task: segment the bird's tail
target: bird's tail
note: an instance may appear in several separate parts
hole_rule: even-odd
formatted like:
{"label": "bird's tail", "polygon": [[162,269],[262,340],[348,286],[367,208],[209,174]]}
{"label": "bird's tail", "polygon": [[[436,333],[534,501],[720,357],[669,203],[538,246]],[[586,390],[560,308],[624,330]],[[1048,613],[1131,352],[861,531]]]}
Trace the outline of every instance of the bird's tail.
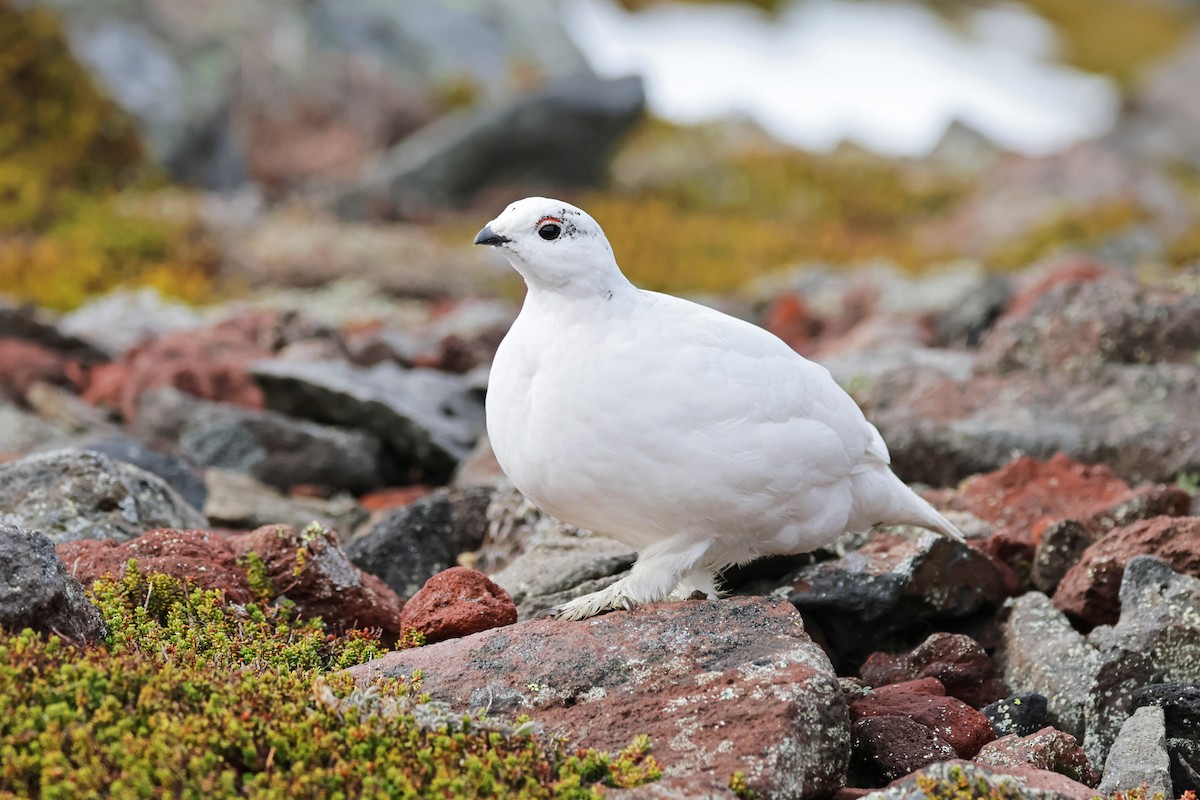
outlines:
{"label": "bird's tail", "polygon": [[865,523],[864,527],[907,524],[922,527],[958,541],[965,541],[962,532],[931,505],[900,480],[888,467],[855,475],[855,514]]}

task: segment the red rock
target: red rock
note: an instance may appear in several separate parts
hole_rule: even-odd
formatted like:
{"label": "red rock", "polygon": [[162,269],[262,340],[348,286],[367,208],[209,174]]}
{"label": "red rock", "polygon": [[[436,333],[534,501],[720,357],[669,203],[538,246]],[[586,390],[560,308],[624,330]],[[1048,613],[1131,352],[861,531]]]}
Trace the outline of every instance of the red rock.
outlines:
{"label": "red rock", "polygon": [[1085,550],[1078,563],[1068,570],[1053,597],[1053,604],[1060,610],[1091,625],[1113,624],[1118,620],[1120,611],[1119,590],[1126,563],[1136,555],[1153,555],[1165,560],[1176,572],[1200,576],[1200,517],[1157,517],[1112,530]]}
{"label": "red rock", "polygon": [[421,589],[405,603],[400,620],[402,629],[414,628],[424,634],[427,644],[464,636],[481,631],[513,624],[517,621],[517,609],[509,593],[479,572],[463,567],[453,567],[430,578]]}
{"label": "red rock", "polygon": [[904,776],[929,764],[956,758],[956,750],[932,729],[911,718],[900,716],[880,716],[859,718],[852,725],[852,762],[854,771],[868,778],[876,778],[878,783],[885,783]]}
{"label": "red rock", "polygon": [[59,544],[56,549],[71,574],[86,586],[105,576],[120,577],[129,559],[135,559],[142,573],[160,573],[170,575],[198,588],[223,591],[227,602],[246,603],[254,598],[245,574],[237,562],[237,557],[227,538],[211,531],[160,529],[150,531],[135,539],[119,544],[112,540],[85,539]]}
{"label": "red rock", "polygon": [[432,491],[432,487],[421,484],[410,486],[386,488],[366,493],[358,499],[359,504],[368,512],[372,512],[406,507]]}
{"label": "red rock", "polygon": [[854,699],[850,702],[850,711],[853,722],[866,717],[899,716],[912,719],[933,731],[939,739],[950,745],[960,757],[972,758],[984,744],[994,738],[994,733],[985,715],[958,699],[946,696],[944,686],[934,678],[923,678],[876,688],[873,693]]}
{"label": "red rock", "polygon": [[1046,727],[1036,733],[1028,736],[1009,735],[985,744],[975,758],[975,762],[992,766],[1011,767],[1029,766],[1058,773],[1090,787],[1096,787],[1100,779],[1091,766],[1084,751],[1078,744],[1074,736],[1051,727]]}
{"label": "red rock", "polygon": [[1177,487],[1147,486],[1132,489],[1107,466],[1082,464],[1061,453],[1044,462],[1027,456],[1016,459],[1001,469],[968,479],[955,501],[955,507],[971,512],[994,525],[994,535],[976,545],[985,552],[1027,574],[1033,562],[1039,536],[1048,526],[1066,519],[1078,519],[1092,535],[1097,535],[1117,524],[1164,513],[1184,514],[1190,505],[1190,497]]}
{"label": "red rock", "polygon": [[266,315],[231,319],[208,329],[170,333],[163,338],[134,347],[118,361],[93,370],[83,397],[90,402],[118,409],[126,421],[135,419],[138,397],[149,389],[170,386],[203,399],[225,402],[250,408],[261,408],[264,404],[263,393],[248,371],[249,364],[272,355],[274,342]]}
{"label": "red rock", "polygon": [[944,686],[946,693],[978,708],[1008,696],[1009,690],[996,676],[994,665],[984,648],[970,637],[961,634],[935,633],[919,646],[905,653],[893,654],[877,652],[868,656],[860,671],[860,675],[866,684],[876,687],[927,677],[936,678]]}
{"label": "red rock", "polygon": [[[529,714],[549,731],[570,734],[573,746],[615,751],[639,734],[649,735],[672,797],[723,797],[708,787],[727,786],[732,772],[743,771],[749,787],[763,797],[814,800],[827,797],[842,785],[849,748],[849,726],[843,694],[829,660],[805,632],[798,611],[783,600],[754,597],[735,597],[716,602],[696,601],[655,604],[575,622],[537,619],[419,648],[396,651],[347,671],[359,682],[370,683],[382,676],[410,676],[419,668],[425,675],[421,689],[457,711],[488,705],[493,715]],[[656,797],[655,793],[635,790],[629,798]]]}
{"label": "red rock", "polygon": [[1107,278],[1124,279],[1120,272],[1109,265],[1082,255],[1072,254],[1052,264],[1040,274],[1030,273],[1029,278],[1012,299],[1005,311],[1004,317],[1026,317],[1043,295],[1055,288],[1062,286],[1088,283]]}
{"label": "red rock", "polygon": [[363,572],[350,561],[342,550],[336,533],[315,523],[299,531],[288,525],[269,525],[231,538],[230,543],[235,554],[242,557],[254,552],[263,562],[275,593],[293,601],[303,616],[322,617],[331,631],[338,633],[354,629],[378,629],[385,643],[395,642],[402,630],[400,620],[403,601],[378,578]]}
{"label": "red rock", "polygon": [[77,361],[58,351],[27,340],[13,337],[0,337],[0,396],[23,402],[26,395],[33,383],[48,383],[75,388],[82,380],[82,370]]}
{"label": "red rock", "polygon": [[786,293],[774,298],[764,315],[763,326],[798,352],[805,354],[813,353],[824,326],[823,322],[811,313],[803,297],[795,293]]}

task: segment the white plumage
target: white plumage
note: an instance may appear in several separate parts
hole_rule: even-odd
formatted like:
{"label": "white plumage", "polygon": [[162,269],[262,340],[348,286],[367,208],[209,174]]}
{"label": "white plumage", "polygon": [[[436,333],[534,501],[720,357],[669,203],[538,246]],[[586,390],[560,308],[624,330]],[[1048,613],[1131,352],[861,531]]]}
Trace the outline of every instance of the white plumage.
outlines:
{"label": "white plumage", "polygon": [[608,588],[556,607],[555,614],[569,620],[700,591],[714,598],[719,570],[763,555],[807,552],[829,543],[845,532],[889,524],[914,524],[960,539],[957,529],[891,473],[888,450],[878,432],[824,368],[801,357],[768,331],[714,310],[671,296],[637,289],[622,275],[601,227],[582,210],[556,199],[528,198],[510,206],[479,233],[474,243],[496,246],[524,278],[529,289],[522,310],[500,346],[492,367],[486,403],[488,433],[498,462],[519,491],[550,514],[572,524],[612,536],[640,552],[631,573]]}

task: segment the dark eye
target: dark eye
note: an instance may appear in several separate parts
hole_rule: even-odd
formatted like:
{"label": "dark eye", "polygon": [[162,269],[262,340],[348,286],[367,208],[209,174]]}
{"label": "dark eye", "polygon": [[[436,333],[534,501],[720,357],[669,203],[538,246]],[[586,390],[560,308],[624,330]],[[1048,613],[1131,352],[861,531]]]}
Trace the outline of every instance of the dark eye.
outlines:
{"label": "dark eye", "polygon": [[552,222],[548,222],[539,226],[538,233],[541,238],[548,241],[558,238],[562,230],[559,224]]}

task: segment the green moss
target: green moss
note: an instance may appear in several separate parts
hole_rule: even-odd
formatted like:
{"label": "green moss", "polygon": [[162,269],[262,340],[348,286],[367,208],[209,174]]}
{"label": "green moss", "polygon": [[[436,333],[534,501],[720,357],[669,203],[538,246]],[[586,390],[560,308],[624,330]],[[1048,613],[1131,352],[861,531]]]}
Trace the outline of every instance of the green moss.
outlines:
{"label": "green moss", "polygon": [[950,770],[947,778],[943,779],[927,775],[919,775],[915,780],[918,789],[930,800],[1020,800],[1025,796],[1021,787],[1016,781],[1000,781],[993,784],[981,777],[974,781],[969,780],[964,772],[957,766]]}
{"label": "green moss", "polygon": [[599,797],[598,787],[635,785],[657,776],[657,767],[643,738],[615,757],[592,751],[570,752],[564,743],[533,736],[528,725],[518,732],[481,714],[456,715],[420,694],[420,681],[382,680],[362,688],[337,671],[381,655],[380,642],[361,632],[335,638],[325,633],[319,620],[297,620],[285,607],[224,605],[218,592],[190,591],[170,578],[143,575],[132,565],[119,580],[98,582],[91,591],[112,633],[104,646],[85,649],[29,632],[0,632],[0,797],[85,797],[286,798],[309,797]]}

